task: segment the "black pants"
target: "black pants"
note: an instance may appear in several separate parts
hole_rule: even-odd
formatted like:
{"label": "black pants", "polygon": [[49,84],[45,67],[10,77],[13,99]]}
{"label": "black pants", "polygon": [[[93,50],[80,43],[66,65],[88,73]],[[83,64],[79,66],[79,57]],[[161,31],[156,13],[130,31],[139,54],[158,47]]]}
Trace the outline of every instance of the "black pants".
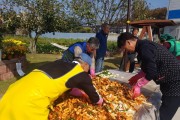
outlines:
{"label": "black pants", "polygon": [[160,120],[171,120],[175,114],[180,105],[180,96],[162,96],[162,97],[161,101],[162,99],[162,104],[160,108]]}

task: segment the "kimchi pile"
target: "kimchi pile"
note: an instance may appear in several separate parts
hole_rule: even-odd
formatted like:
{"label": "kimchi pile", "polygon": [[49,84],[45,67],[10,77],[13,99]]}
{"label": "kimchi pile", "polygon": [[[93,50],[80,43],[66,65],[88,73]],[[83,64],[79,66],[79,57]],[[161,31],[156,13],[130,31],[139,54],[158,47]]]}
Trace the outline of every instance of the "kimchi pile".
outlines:
{"label": "kimchi pile", "polygon": [[106,78],[97,77],[93,79],[93,83],[98,93],[103,97],[104,101],[103,105],[101,106],[92,105],[89,101],[90,100],[85,100],[84,98],[80,98],[74,97],[68,94],[68,92],[59,97],[55,102],[56,105],[53,107],[49,115],[49,120],[132,120],[135,113],[142,104],[145,103],[150,104],[146,102],[146,98],[142,95],[134,99],[132,99],[132,94],[131,89],[128,85],[124,84],[121,84],[117,81],[112,81],[107,78]]}

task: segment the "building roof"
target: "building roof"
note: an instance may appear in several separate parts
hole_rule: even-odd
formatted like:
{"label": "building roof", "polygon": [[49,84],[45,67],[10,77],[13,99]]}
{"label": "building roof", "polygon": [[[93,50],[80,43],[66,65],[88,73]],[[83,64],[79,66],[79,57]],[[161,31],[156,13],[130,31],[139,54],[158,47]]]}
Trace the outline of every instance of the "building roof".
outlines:
{"label": "building roof", "polygon": [[140,28],[144,26],[152,26],[154,29],[154,27],[158,28],[156,27],[161,28],[167,26],[173,26],[177,24],[173,21],[171,20],[139,20],[141,21],[136,21],[130,22],[130,25],[134,27],[139,27]]}

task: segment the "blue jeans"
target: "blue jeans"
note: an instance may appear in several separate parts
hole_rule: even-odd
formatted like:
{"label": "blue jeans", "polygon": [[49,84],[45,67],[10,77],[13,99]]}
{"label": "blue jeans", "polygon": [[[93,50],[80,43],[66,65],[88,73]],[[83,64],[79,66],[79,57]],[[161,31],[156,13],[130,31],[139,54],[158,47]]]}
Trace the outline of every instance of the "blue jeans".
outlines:
{"label": "blue jeans", "polygon": [[102,71],[103,69],[104,58],[102,56],[101,58],[97,58],[95,64],[95,72],[97,73]]}

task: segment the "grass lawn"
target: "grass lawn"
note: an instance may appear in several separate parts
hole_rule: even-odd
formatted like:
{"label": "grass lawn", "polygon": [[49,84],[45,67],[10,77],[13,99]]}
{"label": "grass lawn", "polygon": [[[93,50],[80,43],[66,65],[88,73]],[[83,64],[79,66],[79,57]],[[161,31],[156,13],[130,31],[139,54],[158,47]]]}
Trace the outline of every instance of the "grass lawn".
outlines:
{"label": "grass lawn", "polygon": [[[26,74],[33,70],[33,69],[37,68],[42,65],[51,61],[53,61],[61,58],[62,57],[58,54],[27,54],[26,57],[27,55],[27,59],[29,62],[28,66],[26,71],[24,71]],[[119,66],[120,61],[120,57],[116,57],[114,58],[113,58],[105,60],[104,65],[104,69],[117,69]],[[9,86],[11,84],[20,78],[21,77],[15,77],[17,78],[13,78],[9,80],[4,81],[0,81],[0,99],[1,97],[5,92]]]}
{"label": "grass lawn", "polygon": [[[26,71],[23,72],[28,73],[33,70],[33,69],[38,67],[48,62],[53,61],[61,57],[59,56],[61,55],[47,54],[27,54],[26,57],[27,55],[27,59],[29,62],[28,66]],[[13,83],[21,77],[16,77],[8,80],[2,81],[0,81],[0,99],[1,97],[5,92],[9,86],[9,85]]]}
{"label": "grass lawn", "polygon": [[24,72],[28,73],[34,69],[37,68],[42,65],[51,61],[53,61],[61,58],[62,57],[58,54],[28,54],[26,55],[28,62],[29,60],[29,64],[27,70]]}

